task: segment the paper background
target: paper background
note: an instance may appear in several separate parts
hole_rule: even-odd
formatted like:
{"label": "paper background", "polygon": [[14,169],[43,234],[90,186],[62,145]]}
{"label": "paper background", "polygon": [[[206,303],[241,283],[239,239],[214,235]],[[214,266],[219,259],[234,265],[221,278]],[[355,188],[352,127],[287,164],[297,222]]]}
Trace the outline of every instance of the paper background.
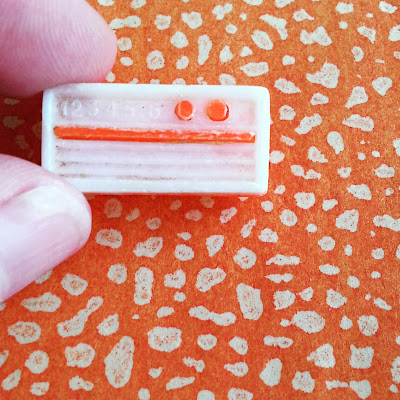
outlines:
{"label": "paper background", "polygon": [[[116,30],[120,46],[117,61],[107,80],[114,82],[263,85],[271,92],[271,154],[269,194],[261,198],[97,196],[89,200],[93,210],[93,233],[86,247],[47,277],[29,286],[0,307],[0,399],[34,398],[30,391],[55,399],[260,399],[307,398],[395,399],[400,381],[399,278],[400,253],[399,168],[400,153],[399,106],[400,12],[395,3],[372,1],[249,0],[211,1],[90,0],[92,4]],[[0,147],[4,151],[39,163],[40,145],[40,99],[16,103],[6,99],[0,103]],[[152,293],[141,297],[140,289],[153,276]],[[87,303],[93,312],[84,325],[80,318]],[[56,327],[77,315],[75,322],[60,333]],[[9,333],[19,329],[24,331],[21,344]],[[205,285],[212,272],[216,285]],[[164,276],[180,271],[173,280]],[[67,348],[80,345],[75,353]]]}

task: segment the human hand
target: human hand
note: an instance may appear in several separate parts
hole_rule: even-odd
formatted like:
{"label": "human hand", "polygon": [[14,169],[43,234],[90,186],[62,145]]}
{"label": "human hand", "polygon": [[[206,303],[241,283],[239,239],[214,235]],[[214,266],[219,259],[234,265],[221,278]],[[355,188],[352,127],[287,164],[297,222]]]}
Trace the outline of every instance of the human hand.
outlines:
{"label": "human hand", "polygon": [[[113,32],[99,14],[83,0],[1,0],[0,9],[0,95],[20,98],[33,95],[47,88],[67,83],[101,81],[111,69],[116,57],[116,39]],[[89,205],[83,195],[63,180],[33,164],[10,156],[0,154],[0,303],[76,252],[87,242],[91,229],[91,213]]]}

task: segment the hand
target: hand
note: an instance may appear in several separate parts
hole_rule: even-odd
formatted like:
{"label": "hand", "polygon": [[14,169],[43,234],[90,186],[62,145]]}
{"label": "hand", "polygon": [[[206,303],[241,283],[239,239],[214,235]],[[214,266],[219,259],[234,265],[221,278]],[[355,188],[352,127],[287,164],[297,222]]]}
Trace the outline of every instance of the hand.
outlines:
{"label": "hand", "polygon": [[[29,97],[47,88],[67,83],[101,81],[111,69],[116,57],[116,39],[113,32],[99,14],[83,0],[0,0],[0,95],[12,97]],[[89,205],[82,194],[56,176],[28,162],[0,154],[0,303],[79,250],[87,241],[91,228],[91,213]]]}

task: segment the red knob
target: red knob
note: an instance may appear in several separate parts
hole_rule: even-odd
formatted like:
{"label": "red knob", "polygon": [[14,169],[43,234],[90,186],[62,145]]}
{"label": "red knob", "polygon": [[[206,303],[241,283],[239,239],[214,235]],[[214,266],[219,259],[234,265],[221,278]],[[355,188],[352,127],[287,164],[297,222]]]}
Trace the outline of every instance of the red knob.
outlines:
{"label": "red knob", "polygon": [[187,121],[192,119],[194,115],[195,111],[195,109],[192,103],[186,100],[182,101],[181,101],[176,105],[175,109],[175,113],[180,120],[182,120]]}
{"label": "red knob", "polygon": [[223,121],[227,119],[229,115],[229,108],[227,104],[224,101],[220,100],[213,100],[208,104],[207,109],[207,114],[209,118],[213,121]]}

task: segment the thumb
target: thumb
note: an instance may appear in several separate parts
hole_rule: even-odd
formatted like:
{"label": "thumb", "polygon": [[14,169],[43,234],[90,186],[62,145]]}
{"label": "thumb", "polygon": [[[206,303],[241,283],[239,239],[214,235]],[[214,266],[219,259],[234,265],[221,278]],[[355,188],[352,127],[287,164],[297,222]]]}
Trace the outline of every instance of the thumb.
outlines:
{"label": "thumb", "polygon": [[0,155],[0,302],[4,301],[46,272],[79,250],[87,242],[91,229],[91,213],[89,205],[83,195],[74,188],[49,172],[29,162],[5,155]]}

